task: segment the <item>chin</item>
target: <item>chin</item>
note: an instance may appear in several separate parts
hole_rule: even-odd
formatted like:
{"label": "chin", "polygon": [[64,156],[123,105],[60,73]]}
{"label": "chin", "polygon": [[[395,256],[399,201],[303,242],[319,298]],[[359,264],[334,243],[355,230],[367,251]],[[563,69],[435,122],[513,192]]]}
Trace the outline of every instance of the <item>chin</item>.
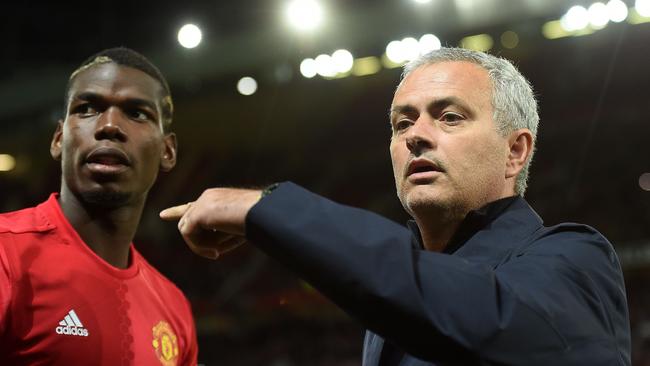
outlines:
{"label": "chin", "polygon": [[117,207],[122,206],[128,203],[131,198],[131,194],[127,192],[122,192],[110,190],[93,190],[84,192],[80,195],[83,197],[84,202],[95,205],[110,207]]}
{"label": "chin", "polygon": [[404,194],[400,199],[405,209],[412,214],[421,211],[425,211],[433,209],[442,205],[444,205],[443,201],[440,196],[427,189],[413,189]]}
{"label": "chin", "polygon": [[418,217],[422,218],[425,217],[441,219],[443,220],[454,219],[463,214],[463,207],[455,196],[443,191],[438,190],[432,191],[428,186],[427,189],[420,189],[412,190],[401,200],[404,207],[409,214],[415,218]]}

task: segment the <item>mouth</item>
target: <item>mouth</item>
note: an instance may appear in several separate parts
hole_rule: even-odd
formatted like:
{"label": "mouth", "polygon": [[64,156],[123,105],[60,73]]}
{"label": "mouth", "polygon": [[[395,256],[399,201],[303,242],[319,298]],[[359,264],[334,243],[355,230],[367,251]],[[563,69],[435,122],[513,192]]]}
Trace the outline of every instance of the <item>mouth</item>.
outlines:
{"label": "mouth", "polygon": [[409,179],[414,180],[431,179],[438,173],[444,172],[438,165],[431,161],[423,159],[414,159],[409,163],[408,168],[406,172],[406,177]]}
{"label": "mouth", "polygon": [[127,155],[120,149],[108,147],[99,147],[90,152],[86,157],[85,162],[86,166],[94,173],[101,174],[117,174],[122,172],[128,168],[131,164],[131,163]]}

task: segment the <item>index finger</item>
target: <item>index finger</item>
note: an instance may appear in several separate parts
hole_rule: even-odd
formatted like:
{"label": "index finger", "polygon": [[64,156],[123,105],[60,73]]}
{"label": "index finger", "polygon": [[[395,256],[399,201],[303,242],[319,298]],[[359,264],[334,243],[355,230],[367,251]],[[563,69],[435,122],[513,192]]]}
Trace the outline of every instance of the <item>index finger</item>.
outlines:
{"label": "index finger", "polygon": [[159,213],[159,215],[161,219],[170,221],[173,220],[177,220],[181,218],[190,206],[191,203],[187,203],[185,204],[176,206],[165,209]]}

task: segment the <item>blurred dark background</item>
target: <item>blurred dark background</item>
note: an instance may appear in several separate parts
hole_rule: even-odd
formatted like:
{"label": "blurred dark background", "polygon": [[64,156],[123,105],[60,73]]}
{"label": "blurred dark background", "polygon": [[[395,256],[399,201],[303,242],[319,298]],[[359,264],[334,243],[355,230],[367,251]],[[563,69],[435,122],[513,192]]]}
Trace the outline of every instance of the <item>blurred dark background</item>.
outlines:
{"label": "blurred dark background", "polygon": [[[303,33],[288,26],[285,15],[288,0],[215,1],[194,0],[175,2],[117,0],[109,2],[15,2],[0,15],[0,41],[3,45],[0,81],[0,155],[0,163],[14,160],[14,168],[0,173],[0,212],[37,204],[59,188],[60,171],[49,155],[49,143],[57,119],[61,117],[66,79],[82,60],[101,49],[122,45],[138,50],[158,65],[171,83],[176,109],[173,127],[179,138],[179,161],[175,171],[161,176],[150,197],[135,244],[149,261],[178,285],[192,301],[200,342],[200,363],[207,365],[360,365],[363,329],[306,284],[253,247],[247,246],[214,262],[194,256],[184,245],[173,224],[160,222],[156,212],[167,206],[192,200],[207,187],[229,185],[261,186],[274,181],[291,180],[342,203],[369,209],[402,223],[407,219],[395,196],[388,147],[390,132],[386,114],[401,70],[390,65],[359,77],[360,67],[346,76],[305,78],[300,71],[301,60],[345,48],[354,55],[356,67],[365,62],[381,65],[388,42],[433,33],[444,45],[474,47],[465,37],[483,34],[493,39],[488,51],[512,60],[532,82],[540,101],[541,124],[527,199],[548,224],[574,220],[594,226],[606,235],[616,247],[625,270],[632,323],[634,365],[650,365],[650,174],[650,134],[650,18],[641,17],[644,1],[622,1],[629,13],[625,20],[553,35],[561,18],[574,4],[589,8],[594,1],[544,0],[433,0],[426,4],[410,0],[320,0],[324,10],[322,27]],[[202,42],[194,49],[181,48],[177,40],[177,30],[188,22],[202,28]],[[259,88],[250,96],[241,95],[235,86],[243,76],[254,77]]]}

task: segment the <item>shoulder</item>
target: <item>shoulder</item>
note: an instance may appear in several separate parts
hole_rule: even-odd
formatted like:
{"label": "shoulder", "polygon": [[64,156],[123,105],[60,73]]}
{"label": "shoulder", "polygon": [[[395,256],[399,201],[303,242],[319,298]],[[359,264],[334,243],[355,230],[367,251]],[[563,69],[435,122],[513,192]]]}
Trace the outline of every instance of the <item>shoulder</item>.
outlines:
{"label": "shoulder", "polygon": [[543,227],[535,233],[530,243],[523,250],[526,254],[530,254],[544,256],[550,256],[579,265],[583,268],[599,267],[604,263],[616,269],[620,270],[620,265],[613,246],[604,235],[594,228],[587,225],[576,223],[562,223],[548,227]]}
{"label": "shoulder", "polygon": [[27,208],[10,212],[0,213],[0,267],[3,267],[7,274],[11,274],[11,277],[18,278],[31,266],[34,259],[40,251],[34,248],[42,243],[42,238],[41,234],[47,233],[56,227],[48,218],[39,205],[39,206]]}
{"label": "shoulder", "polygon": [[588,225],[568,222],[559,224],[553,226],[540,228],[535,236],[535,242],[540,243],[561,245],[574,244],[586,244],[606,250],[612,249],[612,245],[603,234],[594,228]]}
{"label": "shoulder", "polygon": [[54,223],[50,220],[42,209],[42,203],[41,205],[7,213],[0,213],[0,234],[5,233],[19,234],[33,232],[43,232],[55,228]]}

